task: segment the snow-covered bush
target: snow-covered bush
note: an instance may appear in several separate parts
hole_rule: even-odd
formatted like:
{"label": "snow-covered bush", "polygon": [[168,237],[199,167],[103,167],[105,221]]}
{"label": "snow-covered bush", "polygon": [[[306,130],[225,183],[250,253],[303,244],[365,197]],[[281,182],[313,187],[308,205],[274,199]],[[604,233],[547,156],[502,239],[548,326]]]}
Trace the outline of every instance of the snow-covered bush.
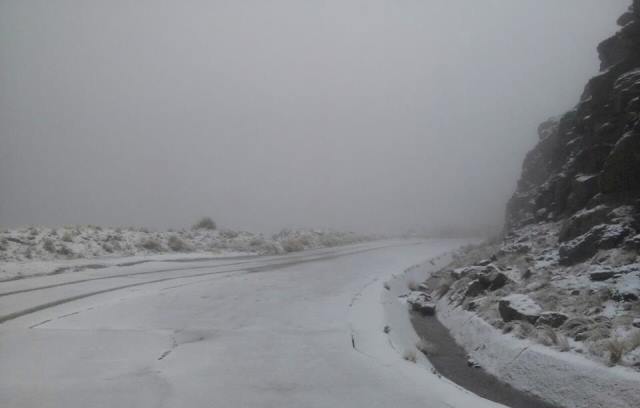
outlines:
{"label": "snow-covered bush", "polygon": [[215,222],[209,217],[204,217],[199,220],[193,225],[192,229],[197,230],[216,230],[217,226]]}
{"label": "snow-covered bush", "polygon": [[140,242],[139,247],[149,251],[156,252],[160,252],[164,249],[163,248],[160,242],[155,239],[151,238],[148,238]]}
{"label": "snow-covered bush", "polygon": [[206,252],[219,253],[225,251],[267,255],[275,255],[296,251],[325,247],[329,242],[332,246],[338,243],[342,245],[360,242],[373,238],[350,233],[310,230],[285,230],[269,239],[257,234],[242,231],[202,229],[186,230],[174,232],[152,232],[144,228],[116,228],[88,226],[67,226],[59,229],[34,226],[0,231],[0,262],[19,262],[33,260],[79,259],[106,256],[120,256],[143,255],[150,253],[175,252]]}
{"label": "snow-covered bush", "polygon": [[297,238],[290,238],[281,243],[283,248],[286,252],[296,252],[304,250],[305,248],[304,244],[302,240]]}
{"label": "snow-covered bush", "polygon": [[189,248],[187,244],[181,239],[177,236],[176,235],[172,235],[168,238],[167,243],[167,245],[169,249],[175,252],[183,252],[188,251]]}

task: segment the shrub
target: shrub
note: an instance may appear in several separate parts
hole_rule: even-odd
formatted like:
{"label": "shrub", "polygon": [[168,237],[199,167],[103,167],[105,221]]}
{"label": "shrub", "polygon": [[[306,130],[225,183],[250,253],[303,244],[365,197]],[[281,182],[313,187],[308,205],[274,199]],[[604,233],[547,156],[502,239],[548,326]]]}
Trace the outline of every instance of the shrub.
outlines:
{"label": "shrub", "polygon": [[203,217],[197,222],[193,225],[192,229],[197,230],[216,230],[217,226],[215,222],[209,217]]}
{"label": "shrub", "polygon": [[174,235],[173,235],[169,237],[167,244],[169,248],[170,249],[175,252],[183,252],[188,250],[188,246],[187,245],[183,240],[178,237]]}
{"label": "shrub", "polygon": [[43,248],[47,251],[52,253],[55,252],[55,247],[53,241],[50,239],[46,239],[43,244]]}
{"label": "shrub", "polygon": [[282,246],[285,252],[296,252],[304,250],[304,245],[302,241],[298,239],[294,238],[289,238],[282,243]]}
{"label": "shrub", "polygon": [[609,364],[612,366],[618,364],[622,358],[622,357],[625,352],[625,343],[617,339],[609,339],[605,344],[609,357]]}
{"label": "shrub", "polygon": [[567,337],[561,334],[557,334],[557,340],[556,345],[559,351],[564,352],[568,352],[571,348]]}
{"label": "shrub", "polygon": [[262,238],[254,238],[250,241],[249,245],[252,247],[258,247],[263,245],[267,242]]}
{"label": "shrub", "polygon": [[239,235],[239,233],[235,231],[229,230],[223,230],[225,231],[221,231],[220,234],[223,238],[229,239],[233,239],[238,237]]}
{"label": "shrub", "polygon": [[146,239],[139,244],[140,247],[147,250],[155,252],[159,252],[162,251],[162,246],[157,240],[151,239]]}
{"label": "shrub", "polygon": [[548,326],[537,327],[538,331],[536,335],[536,340],[542,344],[546,346],[552,346],[558,344],[559,340],[558,336],[554,329]]}
{"label": "shrub", "polygon": [[63,235],[62,237],[62,241],[67,242],[72,242],[73,240],[73,236],[71,232],[70,231],[66,231]]}
{"label": "shrub", "polygon": [[517,338],[524,339],[530,338],[536,334],[536,330],[534,326],[530,323],[526,321],[513,321],[513,333]]}
{"label": "shrub", "polygon": [[73,251],[65,245],[63,245],[59,247],[56,252],[60,255],[69,257],[73,255]]}

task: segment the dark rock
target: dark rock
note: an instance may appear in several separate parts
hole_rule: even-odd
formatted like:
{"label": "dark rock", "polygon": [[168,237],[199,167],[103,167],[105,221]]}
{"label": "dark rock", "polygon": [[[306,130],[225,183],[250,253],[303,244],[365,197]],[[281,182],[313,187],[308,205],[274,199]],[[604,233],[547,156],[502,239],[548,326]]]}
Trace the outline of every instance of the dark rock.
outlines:
{"label": "dark rock", "polygon": [[413,292],[407,299],[407,303],[410,305],[412,310],[420,313],[425,316],[431,316],[435,315],[436,305],[432,301],[431,297],[427,294],[422,292]]}
{"label": "dark rock", "polygon": [[602,205],[592,209],[583,211],[567,219],[563,223],[558,236],[559,242],[566,242],[576,238],[588,232],[597,225],[605,223],[609,221],[608,215],[612,209],[607,206]]}
{"label": "dark rock", "polygon": [[618,142],[605,162],[600,182],[600,187],[604,193],[617,193],[621,192],[632,193],[640,189],[640,178],[638,175],[638,169],[640,169],[640,132],[627,132]]}
{"label": "dark rock", "polygon": [[592,228],[589,232],[561,245],[559,249],[559,260],[561,265],[571,265],[585,261],[595,255],[599,250],[610,249],[619,246],[632,231],[627,227],[620,225],[599,225]]}
{"label": "dark rock", "polygon": [[640,328],[640,318],[635,318],[632,323],[632,326],[636,328]]}
{"label": "dark rock", "polygon": [[639,298],[637,294],[630,290],[613,290],[610,294],[610,298],[613,300],[617,302],[633,302],[638,301]]}
{"label": "dark rock", "polygon": [[472,301],[466,304],[465,308],[468,311],[474,311],[478,309],[478,304],[476,301]]}
{"label": "dark rock", "polygon": [[614,277],[618,274],[614,271],[597,271],[595,272],[591,272],[589,275],[590,280],[593,281],[605,281]]}
{"label": "dark rock", "polygon": [[499,289],[503,287],[507,284],[509,280],[507,276],[503,273],[502,272],[498,272],[493,275],[492,275],[490,284],[488,288],[489,291],[494,291]]}
{"label": "dark rock", "polygon": [[503,321],[508,322],[516,320],[523,321],[527,321],[534,325],[539,318],[541,313],[541,307],[526,295],[511,295],[498,301],[498,309]]}
{"label": "dark rock", "polygon": [[469,357],[467,360],[467,363],[468,367],[475,368],[480,368],[480,366],[476,361]]}
{"label": "dark rock", "polygon": [[424,316],[434,316],[436,311],[436,305],[433,303],[415,303],[413,304],[412,305],[412,310],[420,313]]}
{"label": "dark rock", "polygon": [[465,299],[470,298],[474,298],[478,296],[486,291],[489,285],[485,282],[479,279],[470,282],[465,292],[464,297]]}
{"label": "dark rock", "polygon": [[566,314],[558,312],[543,312],[540,316],[536,323],[539,325],[546,325],[555,328],[557,328],[561,326],[568,320],[568,316]]}
{"label": "dark rock", "polygon": [[[587,204],[590,199],[599,193],[599,174],[593,174],[591,175],[582,175],[577,177],[571,181],[571,191],[567,198],[567,208],[573,210],[579,210]],[[594,161],[589,161],[590,165],[594,166]]]}
{"label": "dark rock", "polygon": [[622,293],[623,299],[623,301],[628,302],[635,302],[639,300],[639,298],[638,294],[631,292],[624,292]]}

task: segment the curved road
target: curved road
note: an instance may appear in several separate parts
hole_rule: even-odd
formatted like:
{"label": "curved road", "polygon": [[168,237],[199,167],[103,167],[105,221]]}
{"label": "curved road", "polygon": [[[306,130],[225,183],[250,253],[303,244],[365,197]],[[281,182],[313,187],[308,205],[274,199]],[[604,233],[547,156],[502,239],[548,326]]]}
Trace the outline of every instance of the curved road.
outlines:
{"label": "curved road", "polygon": [[458,389],[443,379],[439,390],[434,389],[431,373],[398,357],[395,363],[382,362],[353,348],[348,309],[356,294],[370,283],[382,280],[420,262],[459,246],[456,241],[434,241],[425,243],[394,242],[366,244],[285,256],[174,262],[156,262],[32,278],[0,283],[0,407],[120,408],[135,407],[456,407],[493,407],[497,406]]}

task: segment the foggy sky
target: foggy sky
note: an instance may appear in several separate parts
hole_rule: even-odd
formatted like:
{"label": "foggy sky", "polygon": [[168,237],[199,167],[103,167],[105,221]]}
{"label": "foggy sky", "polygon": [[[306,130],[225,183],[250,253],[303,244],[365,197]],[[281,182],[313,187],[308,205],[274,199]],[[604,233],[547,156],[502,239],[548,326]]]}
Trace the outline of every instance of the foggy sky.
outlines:
{"label": "foggy sky", "polygon": [[560,114],[576,104],[587,79],[598,71],[596,45],[616,30],[615,22],[630,0],[268,0],[182,0],[178,1],[0,0],[0,225],[44,224],[55,225],[82,223],[163,227],[188,226],[198,215],[210,215],[224,226],[268,231],[287,226],[314,226],[380,231],[411,226],[501,222],[506,201],[514,189],[525,153],[537,142],[536,126],[548,117]]}

